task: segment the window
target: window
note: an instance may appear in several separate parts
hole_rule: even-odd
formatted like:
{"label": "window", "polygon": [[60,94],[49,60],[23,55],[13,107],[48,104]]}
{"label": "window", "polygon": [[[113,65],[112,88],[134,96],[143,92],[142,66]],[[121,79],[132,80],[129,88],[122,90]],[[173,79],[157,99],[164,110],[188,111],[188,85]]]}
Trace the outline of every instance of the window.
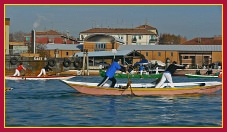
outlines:
{"label": "window", "polygon": [[137,40],[135,35],[132,40],[132,43],[136,43]]}
{"label": "window", "polygon": [[30,37],[26,37],[26,41],[30,41]]}
{"label": "window", "polygon": [[102,51],[106,49],[106,43],[96,43],[95,46],[96,47],[95,51]]}
{"label": "window", "polygon": [[66,56],[70,55],[68,54],[70,53],[66,52]]}
{"label": "window", "polygon": [[161,56],[161,52],[158,52],[158,56]]}
{"label": "window", "polygon": [[123,39],[123,36],[119,35],[118,36],[119,39]]}
{"label": "window", "polygon": [[146,52],[146,56],[148,56],[148,52]]}
{"label": "window", "polygon": [[173,56],[173,52],[171,52],[171,56]]}
{"label": "window", "polygon": [[183,56],[183,59],[189,59],[189,57],[187,56]]}
{"label": "window", "polygon": [[139,40],[143,39],[142,38],[141,34],[139,37]]}

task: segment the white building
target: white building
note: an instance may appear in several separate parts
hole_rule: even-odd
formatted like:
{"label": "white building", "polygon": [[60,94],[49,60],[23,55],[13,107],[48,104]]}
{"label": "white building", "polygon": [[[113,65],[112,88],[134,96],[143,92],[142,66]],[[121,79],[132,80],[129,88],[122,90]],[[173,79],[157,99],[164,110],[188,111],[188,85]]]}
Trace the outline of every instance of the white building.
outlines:
{"label": "white building", "polygon": [[103,34],[110,35],[114,37],[122,40],[124,45],[153,45],[158,44],[159,40],[158,30],[157,29],[146,24],[144,25],[142,25],[135,28],[94,28],[84,31],[80,32],[79,37],[80,37],[79,39],[83,42],[86,37],[90,35],[99,34]]}

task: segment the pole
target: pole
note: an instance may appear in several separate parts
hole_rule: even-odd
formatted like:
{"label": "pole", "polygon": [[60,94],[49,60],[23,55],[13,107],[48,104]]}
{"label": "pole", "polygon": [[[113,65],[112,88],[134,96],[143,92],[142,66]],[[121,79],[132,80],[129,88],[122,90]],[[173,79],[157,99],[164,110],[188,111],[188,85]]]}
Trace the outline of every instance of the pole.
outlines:
{"label": "pole", "polygon": [[87,74],[89,77],[89,64],[88,55],[88,51],[86,49],[86,58],[87,62],[86,60],[87,68]]}
{"label": "pole", "polygon": [[82,71],[82,75],[85,75],[84,68],[85,70],[85,50],[83,53],[83,58]]}

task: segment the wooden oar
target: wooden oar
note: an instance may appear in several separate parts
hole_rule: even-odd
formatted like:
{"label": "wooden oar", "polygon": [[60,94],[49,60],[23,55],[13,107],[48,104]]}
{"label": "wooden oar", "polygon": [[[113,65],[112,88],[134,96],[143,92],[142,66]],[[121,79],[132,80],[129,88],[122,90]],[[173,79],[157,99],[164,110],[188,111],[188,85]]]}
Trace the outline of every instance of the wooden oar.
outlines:
{"label": "wooden oar", "polygon": [[128,87],[130,87],[131,93],[131,95],[135,96],[135,95],[132,90],[131,85],[132,82],[131,81],[129,76],[128,69],[129,65],[128,67],[128,64],[126,70],[128,79],[127,86]]}
{"label": "wooden oar", "polygon": [[25,74],[26,76],[26,69],[24,72],[24,75],[22,75],[22,79],[26,80]]}
{"label": "wooden oar", "polygon": [[129,74],[127,72],[128,76],[128,81],[127,86],[130,87],[131,93],[131,95],[135,96],[135,95],[132,90],[131,85],[132,82],[131,81],[129,77]]}

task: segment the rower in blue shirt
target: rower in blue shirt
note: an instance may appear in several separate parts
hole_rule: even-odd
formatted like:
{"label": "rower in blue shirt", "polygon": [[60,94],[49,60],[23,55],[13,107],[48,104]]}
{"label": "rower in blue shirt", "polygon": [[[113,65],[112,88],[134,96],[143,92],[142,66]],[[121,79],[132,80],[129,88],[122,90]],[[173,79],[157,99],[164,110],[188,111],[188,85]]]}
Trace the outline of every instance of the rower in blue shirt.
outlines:
{"label": "rower in blue shirt", "polygon": [[107,70],[105,74],[105,76],[101,82],[96,86],[98,86],[102,87],[108,80],[112,81],[112,85],[111,83],[110,87],[114,88],[115,84],[116,84],[116,80],[114,76],[117,70],[119,70],[123,72],[127,72],[125,71],[125,67],[124,69],[121,65],[120,67],[119,61],[120,63],[120,59],[116,58]]}

